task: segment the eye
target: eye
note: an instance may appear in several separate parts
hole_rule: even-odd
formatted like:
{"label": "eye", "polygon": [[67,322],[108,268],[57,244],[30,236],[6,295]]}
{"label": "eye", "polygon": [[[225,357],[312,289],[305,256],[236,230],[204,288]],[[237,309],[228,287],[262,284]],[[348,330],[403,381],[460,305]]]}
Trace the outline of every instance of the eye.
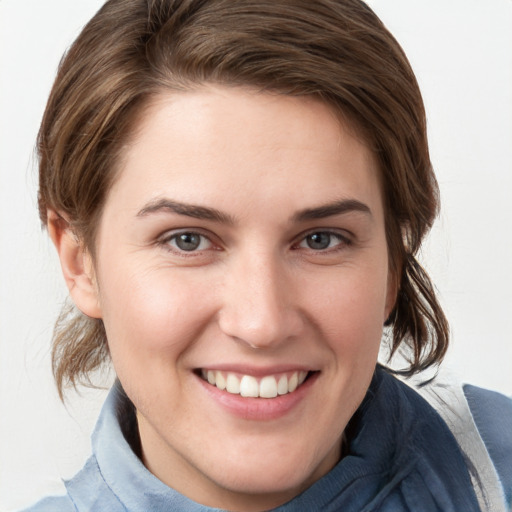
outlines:
{"label": "eye", "polygon": [[300,242],[299,247],[311,249],[315,251],[321,251],[333,248],[342,244],[347,244],[350,242],[339,234],[333,232],[323,231],[319,231],[317,232],[310,233]]}
{"label": "eye", "polygon": [[210,249],[212,245],[211,241],[205,236],[196,232],[182,232],[173,235],[162,241],[167,245],[170,245],[174,249],[179,251],[190,252]]}

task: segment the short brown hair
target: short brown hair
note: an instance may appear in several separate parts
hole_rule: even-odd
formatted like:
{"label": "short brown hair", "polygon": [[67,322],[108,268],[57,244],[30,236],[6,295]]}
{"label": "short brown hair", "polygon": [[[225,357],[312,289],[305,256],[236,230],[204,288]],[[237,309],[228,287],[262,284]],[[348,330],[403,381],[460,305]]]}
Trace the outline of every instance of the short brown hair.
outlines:
{"label": "short brown hair", "polygon": [[[113,181],[126,137],[148,99],[162,90],[184,90],[206,83],[248,86],[280,94],[314,96],[327,103],[357,129],[376,156],[380,169],[384,196],[386,231],[391,269],[398,282],[397,302],[388,320],[392,354],[405,342],[411,349],[410,366],[405,373],[411,374],[441,361],[448,345],[448,326],[429,278],[414,258],[437,213],[439,202],[437,185],[429,157],[424,106],[415,76],[401,47],[370,8],[361,0],[109,0],[85,27],[62,61],[48,103],[38,137],[40,168],[39,210],[42,222],[46,225],[48,208],[63,214],[94,257],[94,236],[107,194]],[[61,397],[63,385],[80,382],[109,358],[103,321],[86,317],[72,307],[64,311],[55,327],[53,351],[53,369]]]}

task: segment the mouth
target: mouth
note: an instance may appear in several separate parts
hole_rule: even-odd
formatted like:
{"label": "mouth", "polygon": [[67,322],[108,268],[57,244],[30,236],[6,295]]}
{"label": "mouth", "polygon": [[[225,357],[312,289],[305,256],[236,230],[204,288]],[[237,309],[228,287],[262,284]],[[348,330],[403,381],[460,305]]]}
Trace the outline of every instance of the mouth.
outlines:
{"label": "mouth", "polygon": [[281,396],[293,393],[303,385],[314,372],[301,370],[268,375],[257,377],[252,375],[214,370],[200,369],[197,373],[202,379],[218,389],[234,395],[239,395],[243,397],[272,399]]}

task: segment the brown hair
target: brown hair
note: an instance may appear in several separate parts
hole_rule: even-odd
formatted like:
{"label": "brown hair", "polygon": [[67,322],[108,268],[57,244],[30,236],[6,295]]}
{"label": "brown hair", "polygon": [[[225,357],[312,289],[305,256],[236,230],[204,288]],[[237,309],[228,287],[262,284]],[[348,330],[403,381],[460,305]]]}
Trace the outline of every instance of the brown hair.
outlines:
{"label": "brown hair", "polygon": [[[391,266],[398,283],[397,302],[388,320],[393,354],[403,342],[411,348],[410,367],[403,373],[412,374],[441,361],[448,345],[448,326],[427,274],[414,258],[438,211],[438,191],[428,152],[425,113],[419,88],[407,58],[397,42],[367,5],[357,0],[109,0],[86,26],[63,59],[48,102],[38,138],[40,162],[39,212],[45,225],[49,208],[64,216],[94,257],[94,239],[103,206],[118,167],[123,143],[148,99],[162,90],[184,90],[204,83],[249,86],[274,93],[315,96],[331,106],[359,130],[380,164],[384,194],[386,230]],[[59,317],[54,334],[53,368],[60,395],[64,385],[83,381],[109,357],[103,321],[86,317],[71,306]]]}

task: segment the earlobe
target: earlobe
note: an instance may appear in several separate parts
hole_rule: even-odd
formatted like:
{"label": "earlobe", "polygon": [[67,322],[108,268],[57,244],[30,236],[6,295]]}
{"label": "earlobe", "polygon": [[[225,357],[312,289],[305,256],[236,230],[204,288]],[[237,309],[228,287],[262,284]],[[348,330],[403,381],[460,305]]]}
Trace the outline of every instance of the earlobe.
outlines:
{"label": "earlobe", "polygon": [[77,307],[86,315],[93,318],[101,318],[101,312],[95,274],[91,256],[73,231],[65,217],[54,211],[49,209],[47,226],[49,234],[57,250],[59,257],[64,278],[72,299]]}

